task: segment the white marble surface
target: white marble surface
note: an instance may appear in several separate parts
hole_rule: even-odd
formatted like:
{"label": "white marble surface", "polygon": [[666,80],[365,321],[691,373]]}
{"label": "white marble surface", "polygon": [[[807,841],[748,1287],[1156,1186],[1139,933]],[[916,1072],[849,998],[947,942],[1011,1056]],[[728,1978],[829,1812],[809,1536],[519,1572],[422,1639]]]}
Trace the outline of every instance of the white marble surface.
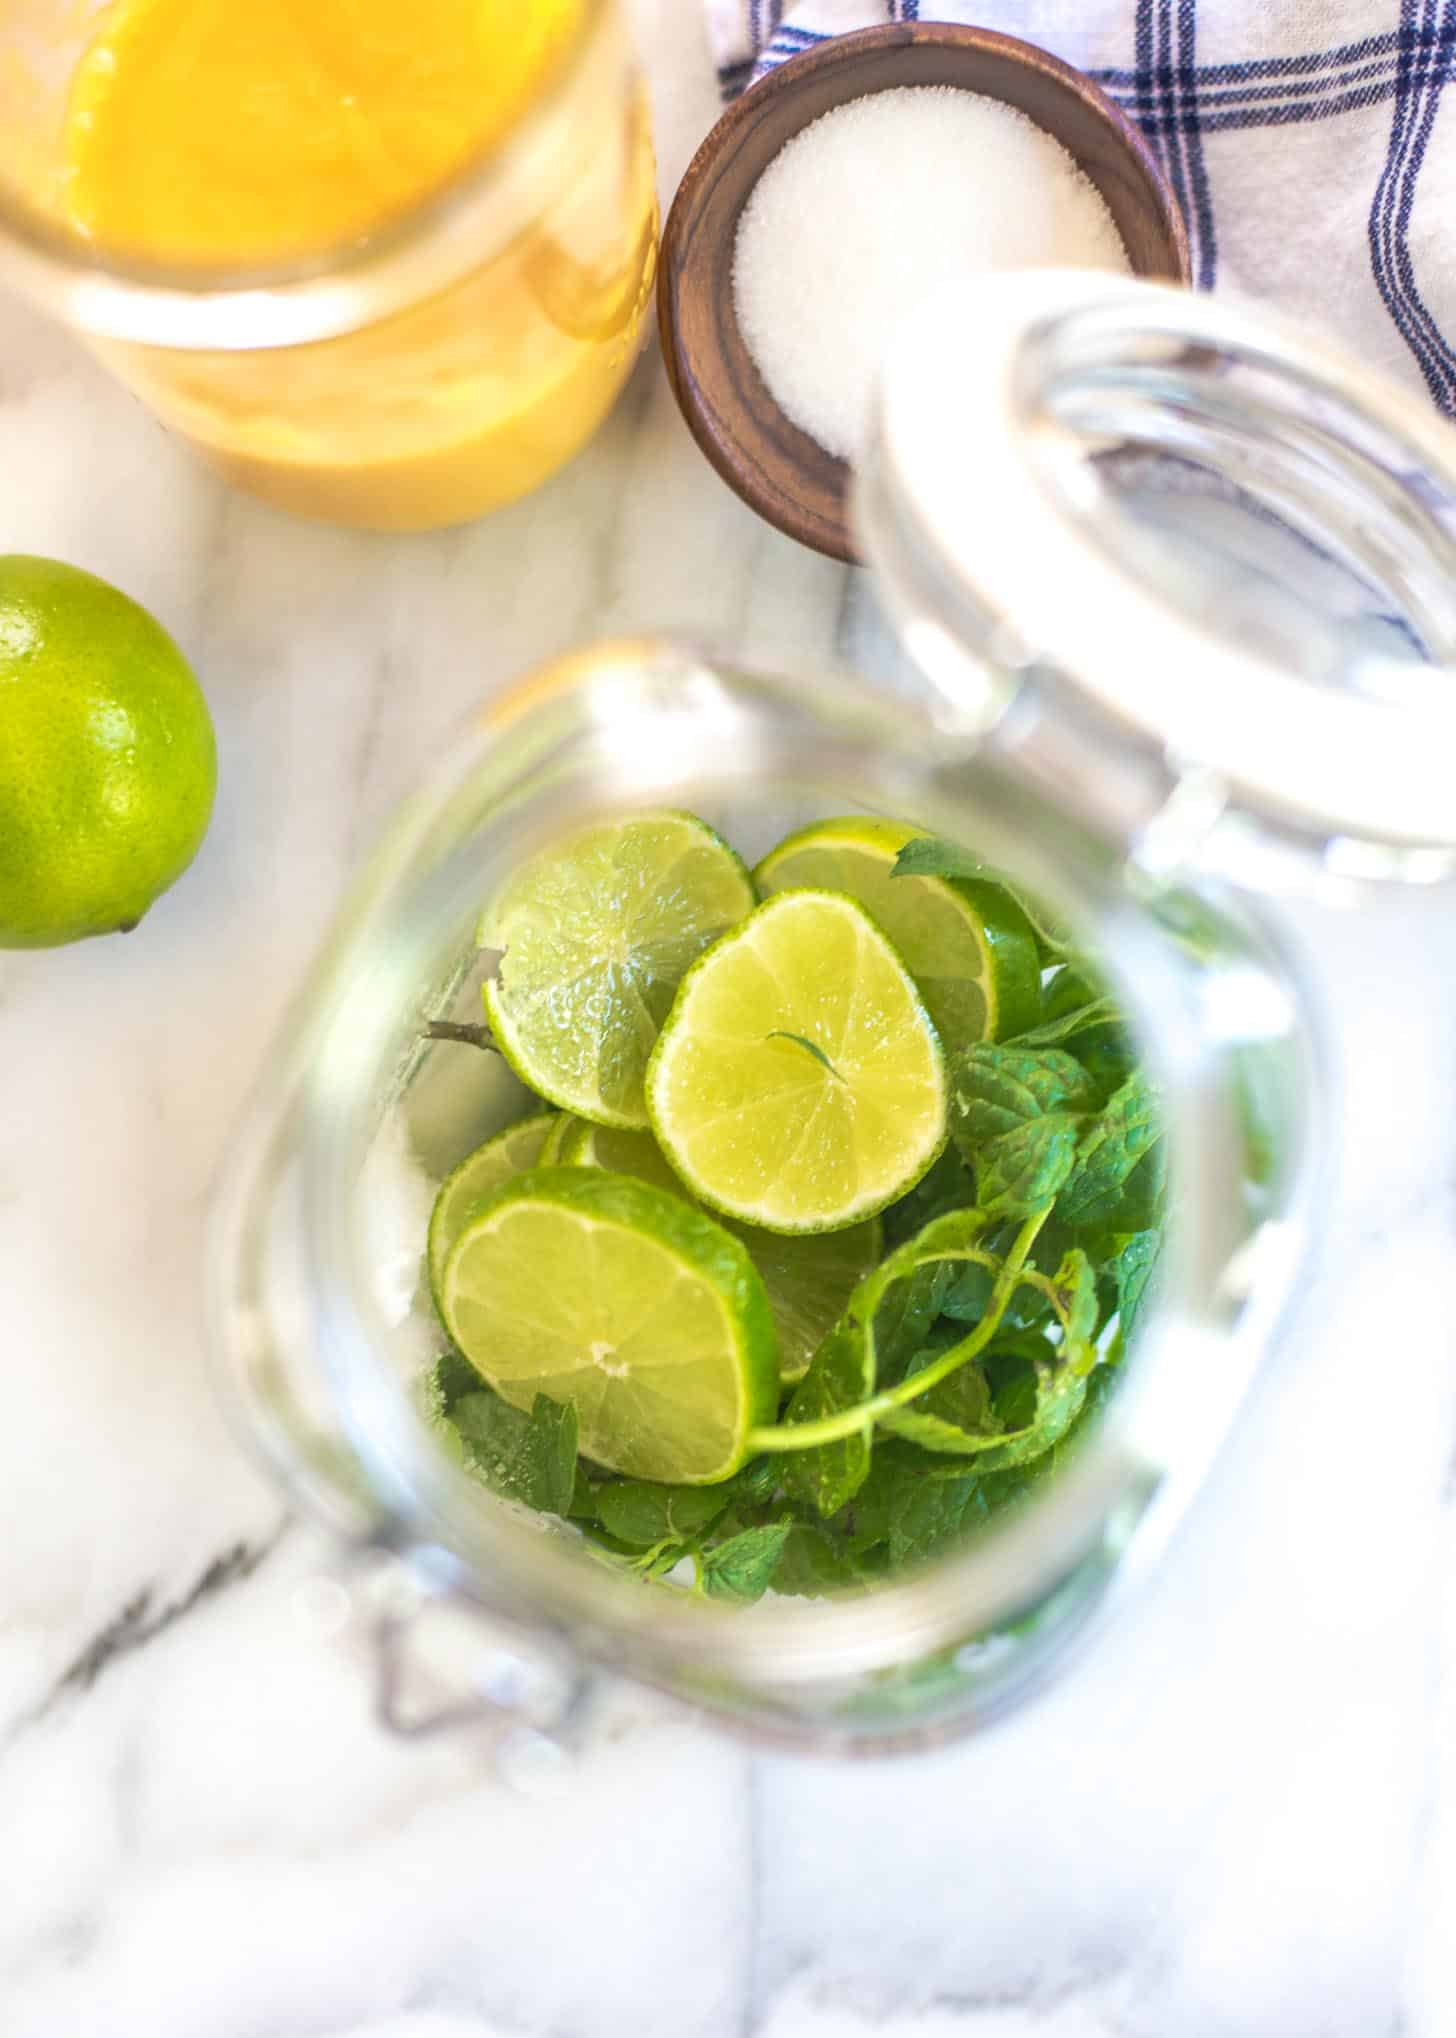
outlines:
{"label": "white marble surface", "polygon": [[[203,857],[135,939],[0,961],[0,1494],[0,2032],[13,2038],[852,2038],[1440,2038],[1456,2031],[1456,1358],[1450,1316],[1456,1141],[1456,914],[1450,893],[1401,898],[1308,928],[1344,1017],[1348,1107],[1331,1231],[1289,1337],[1150,1594],[1067,1683],[1008,1726],[935,1759],[851,1769],[756,1756],[631,1694],[616,1702],[564,1792],[524,1797],[497,1780],[472,1734],[417,1747],[389,1741],[372,1723],[359,1648],[324,1577],[327,1553],[238,1455],[216,1412],[199,1335],[198,1270],[207,1188],[248,1079],[349,874],[383,815],[471,702],[531,661],[587,634],[648,625],[705,631],[757,663],[803,666],[855,641],[845,575],[759,527],[701,464],[650,361],[595,448],[535,500],[469,532],[409,541],[346,537],[289,523],[215,486],[73,347],[9,304],[0,349],[0,546],[67,556],[119,581],[170,623],[203,672],[219,728],[224,781]],[[663,178],[675,179],[714,106],[695,5],[647,0],[660,70]]]}

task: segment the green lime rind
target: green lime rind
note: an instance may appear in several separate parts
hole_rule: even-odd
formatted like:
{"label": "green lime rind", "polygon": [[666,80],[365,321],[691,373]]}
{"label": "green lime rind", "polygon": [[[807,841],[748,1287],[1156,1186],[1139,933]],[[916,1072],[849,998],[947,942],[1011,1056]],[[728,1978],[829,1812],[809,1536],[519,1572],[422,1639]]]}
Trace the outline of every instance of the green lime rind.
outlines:
{"label": "green lime rind", "polygon": [[[883,1248],[883,1229],[878,1215],[842,1230],[790,1235],[772,1233],[720,1215],[721,1225],[745,1245],[764,1283],[779,1341],[781,1380],[788,1385],[802,1376],[823,1339],[837,1323],[860,1281],[879,1263]],[[655,1140],[649,1133],[597,1127],[578,1121],[561,1145],[562,1164],[599,1167],[630,1175],[687,1199],[692,1193],[675,1172]]]}
{"label": "green lime rind", "polygon": [[434,1201],[428,1230],[426,1258],[431,1292],[438,1300],[444,1265],[472,1207],[508,1180],[540,1163],[549,1140],[562,1121],[559,1113],[543,1112],[513,1123],[475,1149],[443,1181]]}
{"label": "green lime rind", "polygon": [[586,1123],[568,1112],[552,1112],[552,1123],[544,1139],[535,1163],[541,1166],[562,1164],[565,1148],[570,1138]]}
{"label": "green lime rind", "polygon": [[563,1145],[560,1158],[563,1165],[592,1167],[628,1175],[685,1198],[692,1194],[676,1172],[649,1131],[599,1127],[578,1121]]}
{"label": "green lime rind", "polygon": [[203,841],[212,812],[217,780],[216,742],[207,704],[190,664],[157,620],[117,588],[89,573],[53,559],[13,553],[0,562],[0,949],[44,948],[137,926],[161,894],[188,868]]}
{"label": "green lime rind", "polygon": [[646,1092],[654,1133],[676,1172],[703,1205],[746,1224],[787,1235],[843,1229],[877,1213],[912,1187],[935,1161],[946,1140],[948,1076],[945,1052],[913,979],[888,937],[858,903],[840,893],[807,889],[777,893],[709,949],[685,976],[647,1068]]}
{"label": "green lime rind", "polygon": [[639,1180],[594,1169],[538,1168],[504,1185],[476,1208],[445,1263],[441,1314],[456,1344],[490,1386],[512,1406],[529,1411],[538,1393],[576,1408],[583,1455],[630,1477],[680,1484],[711,1484],[731,1476],[744,1461],[749,1431],[773,1419],[778,1397],[778,1349],[768,1299],[746,1248],[703,1212]]}
{"label": "green lime rind", "polygon": [[1036,1023],[1040,1010],[1040,968],[1035,929],[1013,896],[995,882],[924,875],[893,875],[899,851],[924,832],[908,823],[874,816],[847,815],[814,822],[785,838],[756,866],[753,879],[762,896],[804,887],[841,891],[862,905],[894,944],[918,986],[949,1054],[983,1040],[1010,1037]]}
{"label": "green lime rind", "polygon": [[642,1089],[646,1064],[681,977],[703,949],[753,909],[757,897],[742,859],[708,825],[692,815],[663,810],[591,826],[539,853],[511,875],[483,914],[476,933],[480,946],[503,951],[497,972],[482,989],[493,1040],[518,1076],[544,1099],[595,1123],[642,1129],[649,1123]]}
{"label": "green lime rind", "polygon": [[992,974],[996,987],[996,1006],[990,1038],[997,1040],[1012,1038],[1039,1022],[1041,997],[1041,948],[1034,924],[1011,893],[993,880],[956,879],[946,881],[948,888],[974,910],[986,947],[992,959]]}

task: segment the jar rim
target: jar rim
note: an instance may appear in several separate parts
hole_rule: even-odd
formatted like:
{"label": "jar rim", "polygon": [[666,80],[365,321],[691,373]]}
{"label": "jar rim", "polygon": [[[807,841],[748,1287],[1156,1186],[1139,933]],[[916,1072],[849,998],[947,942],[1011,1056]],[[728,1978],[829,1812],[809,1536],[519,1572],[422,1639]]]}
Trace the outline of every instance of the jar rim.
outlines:
{"label": "jar rim", "polygon": [[572,42],[510,127],[453,177],[374,230],[284,261],[184,266],[104,250],[62,229],[11,188],[0,183],[0,270],[53,314],[96,338],[184,350],[238,351],[312,343],[356,329],[446,288],[515,235],[556,161],[569,158],[571,138],[591,89],[594,61],[610,27],[615,0],[582,0],[583,14]]}
{"label": "jar rim", "polygon": [[[1449,870],[1456,829],[1445,764],[1456,736],[1456,673],[1446,661],[1456,640],[1456,440],[1430,407],[1289,321],[1139,279],[1063,271],[1015,273],[956,286],[910,314],[886,371],[854,503],[866,560],[893,584],[910,563],[918,606],[959,626],[969,612],[1006,644],[1138,744],[1227,786],[1231,802],[1262,824],[1327,844],[1344,840],[1391,849],[1387,874],[1425,879]],[[1360,467],[1377,465],[1353,441],[1357,431],[1390,450],[1389,491],[1441,601],[1441,659],[1420,696],[1334,689],[1208,627],[1127,563],[1107,537],[1104,498],[1095,496],[1087,447],[1098,444],[1098,423],[1072,427],[1068,405],[1079,389],[1096,393],[1113,419],[1118,376],[1147,376],[1155,391],[1142,399],[1150,450],[1187,435],[1196,397],[1240,369],[1266,378],[1266,411],[1249,415],[1248,444],[1318,458],[1349,487],[1351,508],[1330,511],[1358,526]],[[1231,421],[1239,414],[1238,392],[1222,400]],[[1218,447],[1202,456],[1217,474]]]}

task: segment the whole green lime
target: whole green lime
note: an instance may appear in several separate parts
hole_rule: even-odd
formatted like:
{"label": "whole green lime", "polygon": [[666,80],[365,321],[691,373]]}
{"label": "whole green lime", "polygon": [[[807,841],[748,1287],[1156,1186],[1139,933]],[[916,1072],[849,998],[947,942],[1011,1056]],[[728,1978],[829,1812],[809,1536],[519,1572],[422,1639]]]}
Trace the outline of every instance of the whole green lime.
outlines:
{"label": "whole green lime", "polygon": [[61,562],[25,555],[0,556],[0,948],[44,947],[132,927],[193,859],[207,830],[216,786],[216,747],[207,705],[192,670],[169,635],[148,612],[105,581]]}

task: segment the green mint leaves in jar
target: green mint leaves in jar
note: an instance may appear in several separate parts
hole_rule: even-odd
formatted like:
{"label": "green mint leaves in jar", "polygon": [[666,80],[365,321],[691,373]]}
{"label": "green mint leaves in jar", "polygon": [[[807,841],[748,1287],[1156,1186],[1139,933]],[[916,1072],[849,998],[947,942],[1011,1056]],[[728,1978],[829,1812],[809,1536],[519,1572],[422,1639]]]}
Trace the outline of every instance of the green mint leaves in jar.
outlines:
{"label": "green mint leaves in jar", "polygon": [[1111,1385],[1155,1282],[1162,1235],[1164,1144],[1156,1103],[1114,1004],[1056,923],[967,849],[891,821],[846,816],[797,831],[748,875],[728,845],[690,815],[654,815],[598,825],[539,854],[486,909],[481,928],[508,937],[485,1006],[517,1072],[550,1071],[529,1117],[462,1162],[439,1191],[428,1242],[431,1294],[452,1346],[427,1380],[427,1408],[456,1459],[502,1497],[569,1522],[608,1563],[741,1604],[770,1590],[814,1596],[882,1580],[946,1550],[1054,1469],[1062,1446]]}

